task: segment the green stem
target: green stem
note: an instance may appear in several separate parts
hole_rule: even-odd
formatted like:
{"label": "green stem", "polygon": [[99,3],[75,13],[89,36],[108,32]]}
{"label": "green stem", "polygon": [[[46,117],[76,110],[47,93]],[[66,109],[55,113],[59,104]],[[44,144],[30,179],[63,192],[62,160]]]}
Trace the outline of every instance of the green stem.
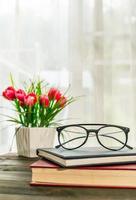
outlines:
{"label": "green stem", "polygon": [[[15,105],[17,109],[19,112],[20,113],[23,112],[21,110],[18,100],[15,100]],[[23,115],[19,114],[20,122],[21,120],[22,125],[24,125],[23,119],[22,116]]]}
{"label": "green stem", "polygon": [[28,118],[27,127],[28,125],[28,128],[31,123],[31,107],[32,106],[28,107]]}
{"label": "green stem", "polygon": [[44,114],[45,109],[42,105],[41,107],[41,111],[40,114],[41,118],[40,127],[43,127],[44,125],[45,112]]}

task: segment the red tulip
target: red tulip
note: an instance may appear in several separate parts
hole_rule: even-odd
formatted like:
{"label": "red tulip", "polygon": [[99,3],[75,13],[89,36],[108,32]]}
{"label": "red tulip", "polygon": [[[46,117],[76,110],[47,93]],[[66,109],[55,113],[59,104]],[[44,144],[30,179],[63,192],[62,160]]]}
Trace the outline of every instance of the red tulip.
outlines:
{"label": "red tulip", "polygon": [[48,96],[50,100],[53,100],[55,97],[55,93],[56,95],[57,89],[55,88],[51,88],[48,93]]}
{"label": "red tulip", "polygon": [[51,88],[48,93],[48,96],[50,100],[55,100],[59,101],[61,97],[61,94],[59,90],[55,88]]}
{"label": "red tulip", "polygon": [[15,95],[15,89],[11,86],[9,87],[6,89],[5,88],[5,92],[4,90],[2,94],[3,96],[4,97],[9,100],[14,100],[16,98]]}
{"label": "red tulip", "polygon": [[66,105],[67,100],[65,96],[62,96],[60,100],[59,99],[58,103],[60,107],[64,107],[65,103]]}
{"label": "red tulip", "polygon": [[45,107],[49,107],[49,103],[50,104],[48,96],[44,95],[41,95],[40,100],[40,104],[44,106]]}
{"label": "red tulip", "polygon": [[34,104],[35,106],[35,104],[37,101],[37,97],[35,93],[29,93],[29,94],[25,96],[25,105],[32,107]]}
{"label": "red tulip", "polygon": [[26,95],[25,91],[21,89],[20,89],[16,91],[15,94],[16,97],[19,101],[24,102],[25,97]]}
{"label": "red tulip", "polygon": [[58,90],[55,95],[56,102],[57,101],[59,101],[60,100],[62,96],[59,90]]}
{"label": "red tulip", "polygon": [[25,102],[23,101],[19,101],[19,105],[23,107],[25,106]]}

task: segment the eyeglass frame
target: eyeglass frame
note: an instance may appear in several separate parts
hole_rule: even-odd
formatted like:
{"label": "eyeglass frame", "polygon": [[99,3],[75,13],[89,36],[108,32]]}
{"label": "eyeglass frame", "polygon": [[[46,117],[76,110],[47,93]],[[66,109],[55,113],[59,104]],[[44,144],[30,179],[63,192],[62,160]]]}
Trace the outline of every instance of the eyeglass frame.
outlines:
{"label": "eyeglass frame", "polygon": [[[79,148],[84,145],[87,141],[90,133],[92,132],[95,133],[98,143],[103,147],[108,150],[117,151],[118,151],[124,148],[124,147],[128,147],[127,148],[132,150],[134,148],[132,147],[127,144],[128,140],[128,134],[130,130],[128,127],[120,126],[120,125],[104,124],[98,124],[92,123],[94,124],[73,124],[61,126],[57,127],[56,129],[58,133],[58,139],[59,145],[56,145],[55,148],[59,148],[61,147],[67,150],[74,150]],[[123,144],[125,144],[119,149],[111,149],[103,145],[99,139],[98,134],[99,130],[106,127],[114,127],[119,128],[124,131],[126,138],[126,142],[124,143],[116,138],[113,138],[116,140]],[[81,127],[82,128],[86,131],[87,135],[85,140],[82,144],[77,147],[73,148],[70,149],[63,146],[64,143],[66,144],[67,143],[71,141],[72,140],[63,143],[61,143],[60,139],[60,135],[62,130],[69,127],[73,127],[73,126],[77,127]],[[88,125],[97,126],[103,126],[97,129],[88,129],[82,126],[90,126]],[[77,139],[75,138],[71,140]]]}

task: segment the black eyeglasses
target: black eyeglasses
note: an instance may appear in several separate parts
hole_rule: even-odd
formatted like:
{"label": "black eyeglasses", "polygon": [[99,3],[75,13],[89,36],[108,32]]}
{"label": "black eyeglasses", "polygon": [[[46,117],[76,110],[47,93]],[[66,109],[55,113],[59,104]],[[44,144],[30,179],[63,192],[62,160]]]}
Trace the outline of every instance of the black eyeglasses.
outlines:
{"label": "black eyeglasses", "polygon": [[127,144],[128,138],[128,134],[130,130],[128,127],[118,126],[119,125],[103,124],[70,124],[72,125],[68,125],[57,127],[58,137],[59,145],[56,146],[56,148],[62,147],[65,149],[69,150],[73,150],[78,148],[84,145],[87,141],[89,137],[93,137],[95,136],[100,145],[109,150],[111,150],[115,151],[123,149],[125,147],[130,148],[128,149],[133,149],[133,147],[132,147]]}

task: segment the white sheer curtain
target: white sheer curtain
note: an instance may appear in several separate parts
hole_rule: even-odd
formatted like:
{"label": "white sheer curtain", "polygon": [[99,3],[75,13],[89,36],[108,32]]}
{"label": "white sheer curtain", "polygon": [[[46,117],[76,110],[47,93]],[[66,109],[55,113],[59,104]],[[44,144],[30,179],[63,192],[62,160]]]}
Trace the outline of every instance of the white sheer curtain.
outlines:
{"label": "white sheer curtain", "polygon": [[[65,110],[60,118],[72,118],[74,119],[63,123],[78,122],[113,123],[130,127],[131,131],[129,137],[129,143],[135,146],[136,142],[136,108],[135,104],[136,100],[136,42],[135,38],[136,32],[136,0],[130,0],[64,0],[0,0],[0,78],[1,82],[0,87],[1,92],[8,84],[8,76],[11,71],[16,81],[19,86],[25,80],[37,75],[39,75],[53,85],[63,89],[67,88],[71,83],[70,93],[74,95],[84,95],[84,97]],[[0,152],[8,151],[10,143],[14,133],[13,128],[8,128],[6,123],[1,123],[0,138]],[[0,99],[1,106],[9,106],[9,104]],[[10,113],[5,109],[1,109],[1,113]],[[6,126],[6,129],[2,129]]]}

